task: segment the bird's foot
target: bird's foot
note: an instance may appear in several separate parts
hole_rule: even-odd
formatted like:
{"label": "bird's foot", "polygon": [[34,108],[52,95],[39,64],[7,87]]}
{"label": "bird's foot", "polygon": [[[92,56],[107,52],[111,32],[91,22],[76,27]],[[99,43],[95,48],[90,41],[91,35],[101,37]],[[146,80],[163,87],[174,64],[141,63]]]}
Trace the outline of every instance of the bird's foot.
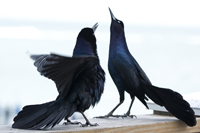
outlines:
{"label": "bird's foot", "polygon": [[107,118],[111,116],[106,115],[105,116],[101,116],[93,117],[94,118]]}
{"label": "bird's foot", "polygon": [[104,116],[100,116],[94,117],[92,118],[106,118],[113,117],[112,112],[108,113],[108,114]]}
{"label": "bird's foot", "polygon": [[68,122],[64,122],[63,125],[74,125],[81,124],[81,122],[76,121],[72,122],[69,120],[66,121]]}
{"label": "bird's foot", "polygon": [[118,118],[120,117],[125,118],[126,117],[135,118],[133,117],[137,118],[137,116],[135,115],[131,115],[127,113],[123,115],[114,115],[110,114],[103,116],[98,116],[93,118],[104,118],[115,117]]}
{"label": "bird's foot", "polygon": [[137,116],[136,115],[132,115],[125,113],[127,114],[121,115],[114,115],[110,116],[113,117],[120,118],[118,117],[124,118],[126,117],[135,118],[133,117],[137,118]]}
{"label": "bird's foot", "polygon": [[90,122],[86,122],[85,124],[80,123],[81,125],[81,127],[87,127],[88,125],[93,126],[100,126],[96,123],[92,124]]}

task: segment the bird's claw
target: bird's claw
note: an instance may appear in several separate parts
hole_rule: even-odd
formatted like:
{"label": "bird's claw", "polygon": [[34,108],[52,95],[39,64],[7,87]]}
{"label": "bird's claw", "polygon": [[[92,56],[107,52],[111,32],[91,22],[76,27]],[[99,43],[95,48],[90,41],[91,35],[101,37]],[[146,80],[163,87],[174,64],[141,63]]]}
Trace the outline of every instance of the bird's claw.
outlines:
{"label": "bird's claw", "polygon": [[66,121],[68,122],[64,122],[63,125],[68,125],[73,124],[71,125],[81,124],[81,122],[75,121],[76,122]]}
{"label": "bird's claw", "polygon": [[137,118],[137,116],[135,115],[129,115],[129,117],[134,118],[134,117]]}
{"label": "bird's claw", "polygon": [[95,118],[108,118],[110,116],[104,115],[106,116],[102,116],[92,117]]}
{"label": "bird's claw", "polygon": [[93,118],[103,118],[114,117],[119,118],[120,117],[124,119],[126,117],[135,118],[133,117],[137,118],[137,116],[135,115],[123,114],[125,115],[108,115],[95,117]]}
{"label": "bird's claw", "polygon": [[135,115],[123,114],[125,115],[112,115],[112,117],[114,117],[119,118],[119,117],[123,118],[123,119],[128,117],[133,118],[135,117],[136,118],[138,117]]}
{"label": "bird's claw", "polygon": [[113,113],[112,112],[108,113],[108,114],[104,116],[100,116],[94,117],[92,118],[108,118],[114,115],[111,114]]}
{"label": "bird's claw", "polygon": [[88,125],[93,126],[100,126],[96,123],[92,124],[87,122],[84,124],[80,123],[81,125],[81,127],[87,127]]}

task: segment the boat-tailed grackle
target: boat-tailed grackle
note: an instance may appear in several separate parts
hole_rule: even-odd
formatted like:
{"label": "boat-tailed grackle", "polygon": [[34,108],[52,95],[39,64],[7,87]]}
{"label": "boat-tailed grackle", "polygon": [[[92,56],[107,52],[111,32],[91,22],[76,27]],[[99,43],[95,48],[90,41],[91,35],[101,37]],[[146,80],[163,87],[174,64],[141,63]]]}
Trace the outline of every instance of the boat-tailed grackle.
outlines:
{"label": "boat-tailed grackle", "polygon": [[[13,128],[28,129],[45,129],[49,127],[53,128],[57,124],[63,119],[69,121],[68,118],[75,112],[80,112],[86,120],[86,124],[79,123],[83,126],[96,126],[99,124],[91,124],[84,114],[84,111],[88,109],[91,105],[94,106],[98,103],[100,99],[104,89],[105,75],[104,71],[100,65],[100,62],[97,53],[96,39],[94,33],[98,25],[99,24],[95,24],[92,28],[83,28],[78,35],[76,45],[74,49],[72,57],[66,57],[55,54],[37,55],[31,55],[31,59],[35,60],[34,64],[37,68],[40,74],[54,81],[58,90],[59,94],[56,100],[41,104],[25,106],[18,114],[14,119],[14,123],[12,126]],[[45,95],[48,96],[48,93]]]}
{"label": "boat-tailed grackle", "polygon": [[[119,103],[111,112],[104,116],[96,117],[99,118],[104,118],[112,116],[115,117],[126,117],[128,116],[133,117],[130,112],[133,102],[136,96],[148,109],[146,101],[149,98],[158,105],[163,106],[173,115],[179,119],[183,121],[189,126],[196,126],[196,120],[193,109],[190,106],[188,102],[184,100],[181,94],[170,89],[161,88],[156,86],[152,85],[149,79],[138,63],[129,51],[125,38],[124,25],[122,21],[117,19],[109,8],[110,13],[111,17],[110,36],[110,43],[109,54],[108,69],[111,76],[118,90],[120,97]],[[129,108],[127,113],[123,115],[113,115],[113,112],[123,103],[124,99],[124,94],[125,92],[129,93],[132,100]]]}

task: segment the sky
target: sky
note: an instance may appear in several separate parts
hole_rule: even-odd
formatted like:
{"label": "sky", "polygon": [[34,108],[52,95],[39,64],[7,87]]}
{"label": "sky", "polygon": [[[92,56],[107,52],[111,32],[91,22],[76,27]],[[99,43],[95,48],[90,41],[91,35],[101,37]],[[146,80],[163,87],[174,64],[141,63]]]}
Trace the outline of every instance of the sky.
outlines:
{"label": "sky", "polygon": [[147,0],[139,0],[141,1],[135,0],[131,1],[125,0],[124,1],[106,0],[97,1],[87,0],[82,1],[78,0],[71,1],[63,0],[28,0],[30,1],[24,0],[17,0],[19,1],[12,0],[0,1],[0,18],[24,19],[41,20],[64,21],[90,21],[92,20],[105,22],[109,21],[107,19],[109,16],[107,8],[110,7],[117,16],[125,21],[130,23],[145,24],[151,24],[184,26],[200,26],[200,20],[198,16],[200,11],[199,7],[200,1],[196,0],[188,1],[190,0],[164,0],[166,1],[154,0],[149,1]]}
{"label": "sky", "polygon": [[[190,0],[164,0],[166,1],[154,0],[149,1],[147,0],[135,0],[131,1],[125,0],[126,1],[103,0],[99,1],[85,0],[84,1],[78,0],[71,1],[63,0],[23,0],[7,0],[5,1],[0,1],[0,21],[5,25],[0,25],[0,38],[17,38],[38,39],[44,38],[45,34],[43,31],[39,31],[37,28],[25,25],[20,25],[14,24],[16,20],[20,21],[43,22],[49,23],[52,22],[56,23],[57,22],[69,23],[70,22],[74,24],[79,23],[86,24],[84,23],[93,24],[99,22],[100,26],[110,22],[110,17],[108,11],[109,6],[115,14],[127,24],[163,26],[186,27],[200,27],[200,23],[199,14],[200,10],[199,5],[200,5],[200,1],[196,0],[188,1]],[[5,22],[9,20],[14,22],[12,23],[6,23]],[[69,24],[67,28],[71,27]],[[59,39],[63,36],[60,34],[61,37],[57,39]]]}

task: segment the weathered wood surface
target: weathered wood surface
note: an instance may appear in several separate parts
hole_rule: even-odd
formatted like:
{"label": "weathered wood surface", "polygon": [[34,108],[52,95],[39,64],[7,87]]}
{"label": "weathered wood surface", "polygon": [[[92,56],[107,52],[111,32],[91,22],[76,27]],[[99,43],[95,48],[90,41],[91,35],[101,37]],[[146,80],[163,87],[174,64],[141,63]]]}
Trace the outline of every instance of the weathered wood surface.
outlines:
{"label": "weathered wood surface", "polygon": [[[0,126],[0,133],[27,133],[29,132],[52,133],[96,133],[100,132],[107,133],[141,133],[152,133],[157,132],[155,133],[168,132],[200,132],[200,118],[197,118],[197,125],[194,127],[188,127],[184,122],[180,121],[173,117],[168,116],[152,115],[140,115],[136,117],[138,118],[123,118],[125,119],[119,118],[98,119],[91,119],[90,121],[93,123],[98,123],[99,125],[100,126],[92,127],[80,127],[80,125],[62,125],[62,123],[56,126],[52,129],[44,130],[43,131],[37,130],[30,130],[12,129],[10,125],[4,126]],[[79,121],[84,123],[85,121],[81,119]]]}

